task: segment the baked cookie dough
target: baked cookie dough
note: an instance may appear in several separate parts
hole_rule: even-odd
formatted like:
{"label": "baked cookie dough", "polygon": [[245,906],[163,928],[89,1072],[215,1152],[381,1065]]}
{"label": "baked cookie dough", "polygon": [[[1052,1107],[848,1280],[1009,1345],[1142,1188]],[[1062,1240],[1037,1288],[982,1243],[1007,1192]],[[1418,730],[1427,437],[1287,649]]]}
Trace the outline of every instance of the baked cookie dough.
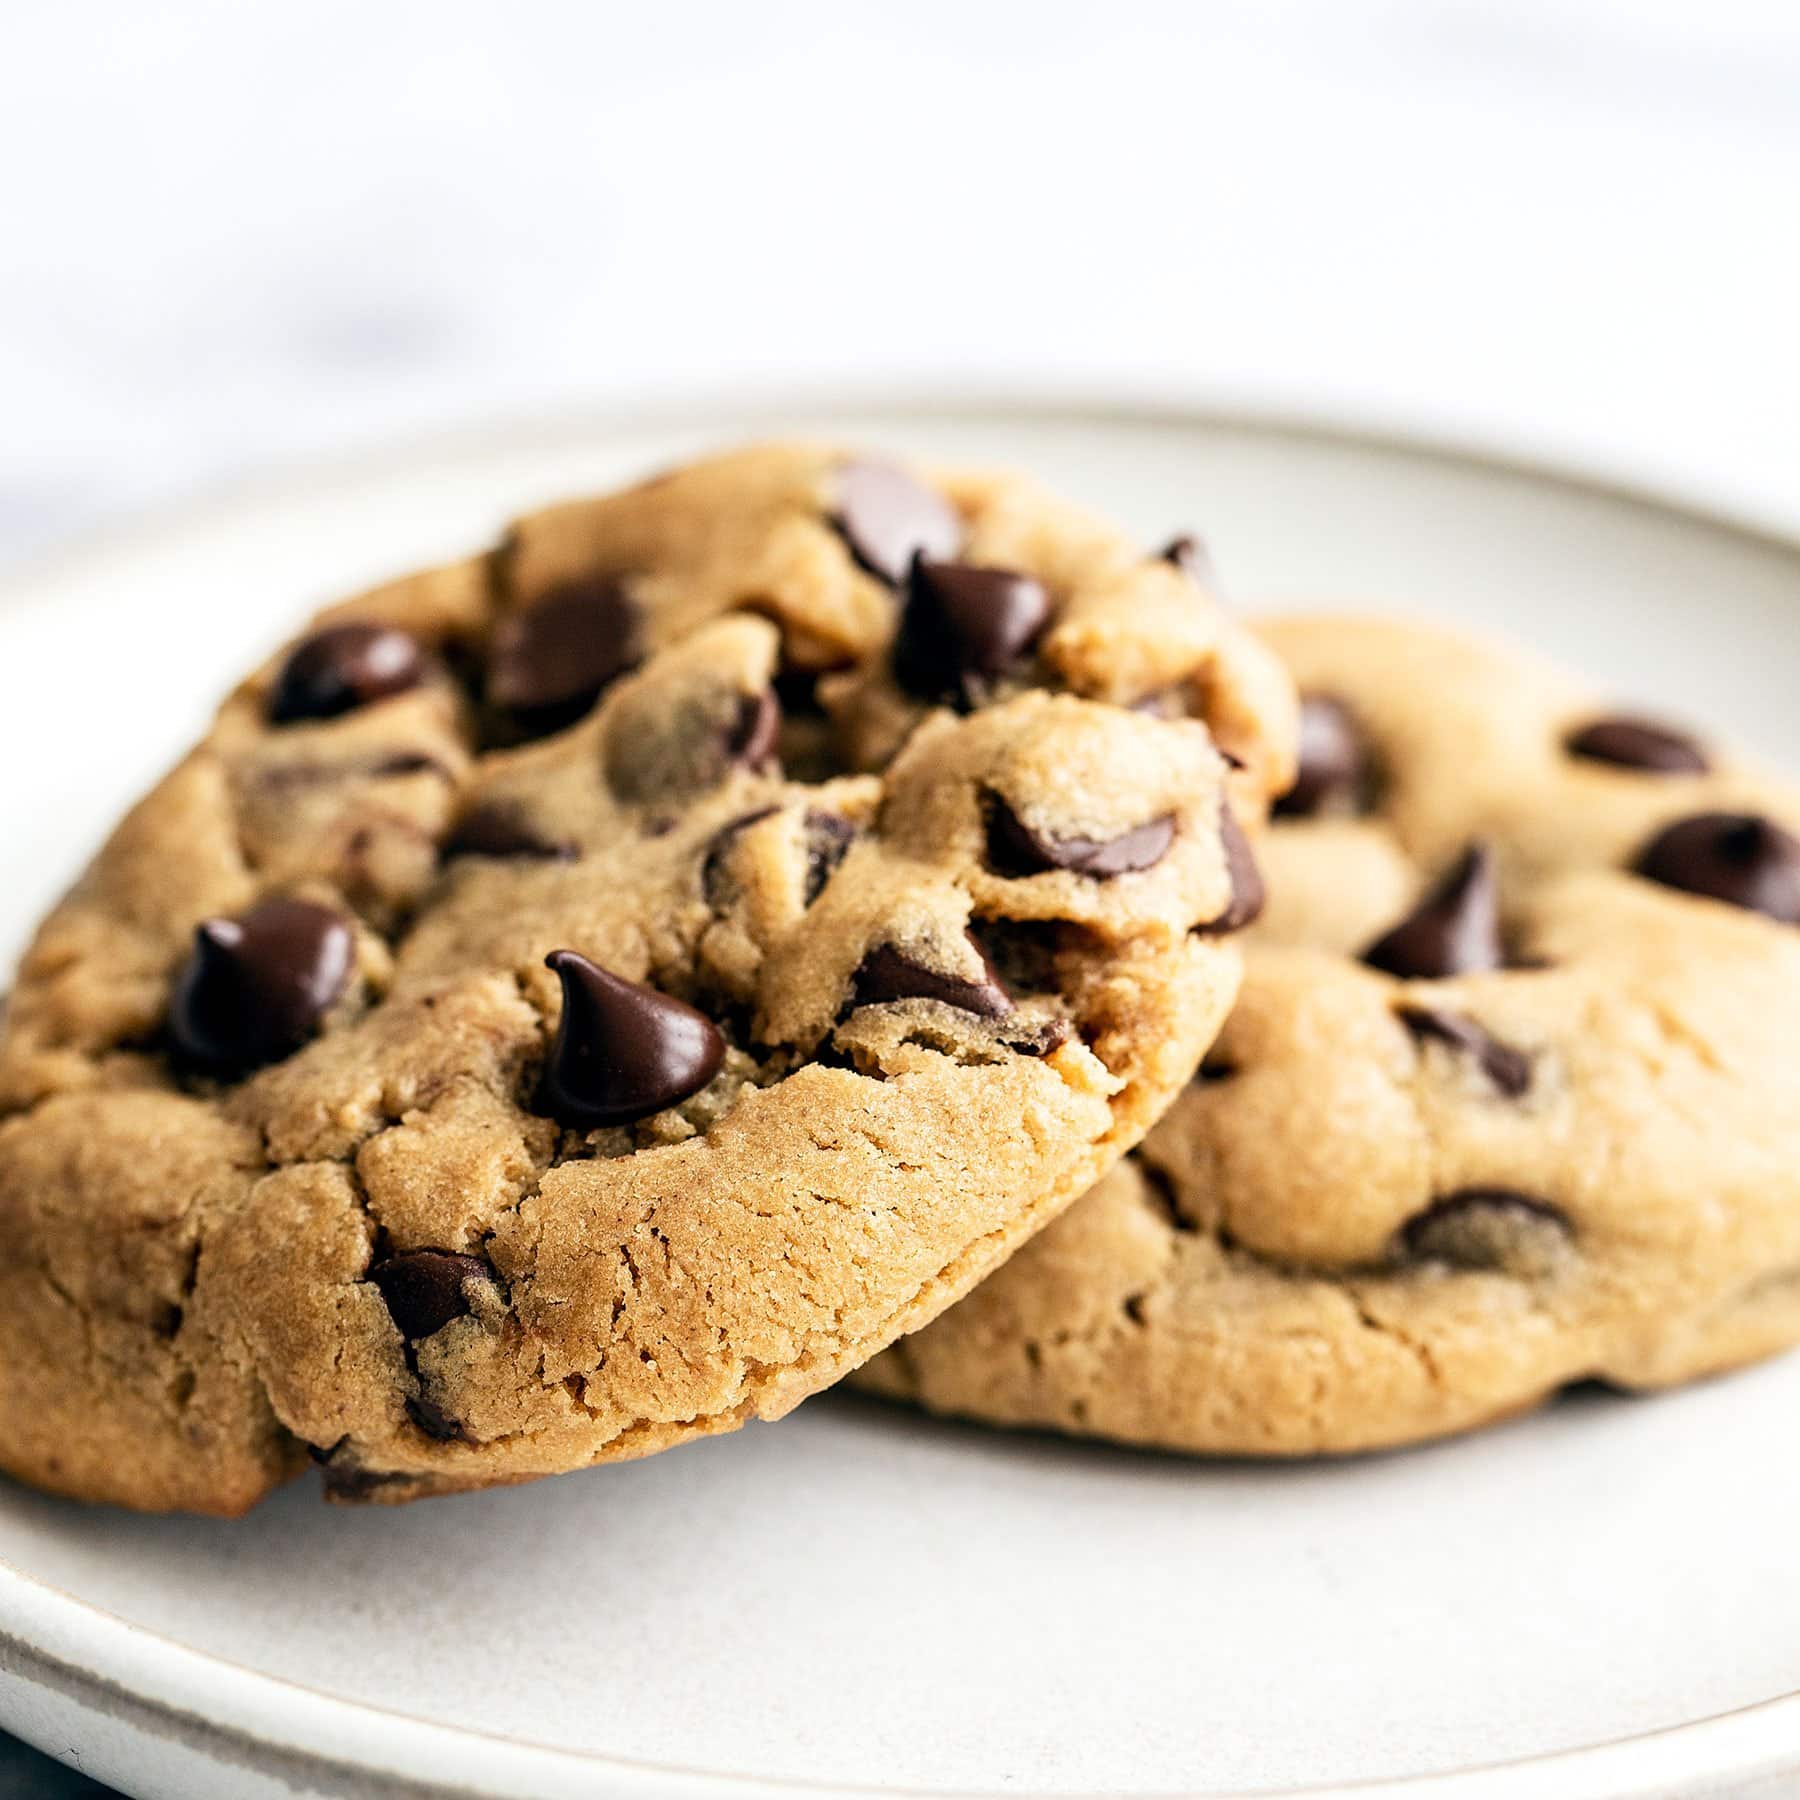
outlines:
{"label": "baked cookie dough", "polygon": [[1022,479],[915,474],[820,447],[772,447],[727,456],[521,520],[495,552],[387,585],[325,615],[226,701],[205,741],[130,813],[23,959],[0,1053],[0,1467],[50,1490],[139,1507],[238,1513],[312,1457],[334,1498],[392,1501],[628,1458],[784,1411],[949,1303],[1093,1181],[1163,1110],[1229,1007],[1256,883],[1241,829],[1291,777],[1293,693],[1273,657],[1212,603],[1181,558],[1152,554]]}
{"label": "baked cookie dough", "polygon": [[1659,1388],[1764,1356],[1800,1340],[1800,795],[1746,770],[1712,740],[1625,713],[1538,663],[1415,624],[1306,617],[1266,631],[1305,694],[1301,773],[1261,846],[1270,905],[1250,941],[1245,989],[1220,1039],[1145,1145],[951,1313],[870,1365],[866,1385],[950,1413],[1194,1452],[1283,1455],[1374,1449],[1455,1432],[1523,1409],[1585,1377],[1633,1389]]}

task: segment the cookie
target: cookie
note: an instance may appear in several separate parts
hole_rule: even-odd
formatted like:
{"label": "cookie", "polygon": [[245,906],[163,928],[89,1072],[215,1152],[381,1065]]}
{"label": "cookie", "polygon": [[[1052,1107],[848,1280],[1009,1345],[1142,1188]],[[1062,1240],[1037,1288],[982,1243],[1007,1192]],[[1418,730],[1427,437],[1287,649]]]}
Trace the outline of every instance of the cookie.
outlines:
{"label": "cookie", "polygon": [[126,819],[26,954],[0,1050],[0,1465],[45,1488],[142,1507],[238,1512],[312,1457],[333,1497],[385,1501],[522,1479],[644,1453],[784,1411],[950,1302],[1114,1161],[1168,1101],[1229,1006],[1256,881],[1241,832],[1291,774],[1293,695],[1276,662],[1180,567],[1017,478],[922,477],[822,448],[753,449],[521,520],[496,552],[385,586],[326,615],[227,700],[205,740]]}
{"label": "cookie", "polygon": [[1746,770],[1707,737],[1623,712],[1537,663],[1414,624],[1323,618],[1282,621],[1267,633],[1306,693],[1300,774],[1260,848],[1271,899],[1249,945],[1245,989],[1219,1041],[1144,1146],[956,1309],[870,1366],[868,1385],[948,1412],[1190,1451],[1285,1455],[1370,1449],[1456,1432],[1531,1406],[1567,1383],[1590,1378],[1632,1389],[1658,1388],[1770,1354],[1800,1338],[1800,794]]}

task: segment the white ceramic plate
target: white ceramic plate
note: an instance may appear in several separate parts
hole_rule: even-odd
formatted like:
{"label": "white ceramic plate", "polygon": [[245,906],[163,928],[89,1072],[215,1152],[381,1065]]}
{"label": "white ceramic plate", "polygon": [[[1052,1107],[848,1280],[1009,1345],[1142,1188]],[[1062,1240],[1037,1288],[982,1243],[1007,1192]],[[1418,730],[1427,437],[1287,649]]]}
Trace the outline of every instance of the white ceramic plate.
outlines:
{"label": "white ceramic plate", "polygon": [[[846,1397],[817,1400],[789,1421],[610,1471],[400,1511],[324,1509],[304,1481],[237,1526],[82,1510],[0,1483],[0,1722],[134,1793],[165,1796],[294,1794],[731,1795],[815,1787],[995,1794],[1325,1792],[1358,1782],[1441,1796],[1785,1793],[1800,1747],[1800,1575],[1792,1522],[1800,1462],[1800,1358],[1653,1401],[1574,1398],[1536,1417],[1424,1452],[1305,1467],[1210,1465],[933,1423]],[[115,811],[194,732],[223,683],[316,603],[372,578],[477,542],[518,505],[630,475],[749,430],[806,428],[941,457],[1018,460],[1120,514],[1150,543],[1195,525],[1245,605],[1372,603],[1514,632],[1563,656],[1621,695],[1733,730],[1799,765],[1800,550],[1603,490],[1442,454],[1255,423],[1018,408],[634,419],[421,451],[237,498],[84,551],[20,584],[0,614],[0,832],[9,848],[0,929],[9,952]]]}

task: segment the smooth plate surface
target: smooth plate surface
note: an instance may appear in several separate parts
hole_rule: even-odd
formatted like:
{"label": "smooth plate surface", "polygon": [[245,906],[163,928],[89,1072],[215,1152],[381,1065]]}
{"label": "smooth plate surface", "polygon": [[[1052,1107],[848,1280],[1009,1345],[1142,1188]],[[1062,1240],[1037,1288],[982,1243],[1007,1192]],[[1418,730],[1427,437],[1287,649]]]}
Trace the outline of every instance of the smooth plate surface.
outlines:
{"label": "smooth plate surface", "polygon": [[[236,1526],[85,1511],[0,1484],[1,1720],[147,1792],[248,1792],[258,1769],[308,1791],[703,1792],[707,1775],[891,1789],[1227,1793],[1442,1774],[1663,1731],[1774,1700],[1800,1685],[1800,1560],[1791,1555],[1800,1358],[1654,1401],[1582,1396],[1479,1437],[1405,1455],[1293,1467],[1210,1465],[932,1423],[851,1398],[816,1400],[789,1421],[596,1474],[398,1511],[324,1509],[308,1480]],[[1800,767],[1800,555],[1679,513],[1466,460],[1252,424],[1014,409],[574,426],[377,461],[221,503],[82,551],[20,583],[0,612],[0,751],[7,759],[0,939],[7,957],[119,808],[185,743],[222,687],[315,602],[481,540],[513,507],[640,473],[719,440],[794,428],[950,459],[1018,461],[1122,516],[1151,544],[1195,526],[1244,606],[1378,604],[1532,639],[1624,697],[1723,728]],[[1445,1792],[1642,1793],[1800,1756],[1800,1716],[1787,1704],[1657,1741]],[[405,1772],[399,1788],[357,1774],[379,1765]]]}

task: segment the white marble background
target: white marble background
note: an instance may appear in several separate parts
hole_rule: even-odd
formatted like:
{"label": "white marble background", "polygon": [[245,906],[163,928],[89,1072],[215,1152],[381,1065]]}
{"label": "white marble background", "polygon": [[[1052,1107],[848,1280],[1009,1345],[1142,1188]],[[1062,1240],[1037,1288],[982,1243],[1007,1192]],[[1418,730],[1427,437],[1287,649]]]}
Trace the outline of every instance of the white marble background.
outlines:
{"label": "white marble background", "polygon": [[1800,519],[1800,8],[1790,0],[979,0],[398,3],[393,0],[60,0],[6,10],[0,62],[0,558],[14,559],[97,520],[282,463],[448,425],[591,404],[622,392],[886,377],[993,386],[1055,379],[1410,424],[1585,460],[1785,519]]}

